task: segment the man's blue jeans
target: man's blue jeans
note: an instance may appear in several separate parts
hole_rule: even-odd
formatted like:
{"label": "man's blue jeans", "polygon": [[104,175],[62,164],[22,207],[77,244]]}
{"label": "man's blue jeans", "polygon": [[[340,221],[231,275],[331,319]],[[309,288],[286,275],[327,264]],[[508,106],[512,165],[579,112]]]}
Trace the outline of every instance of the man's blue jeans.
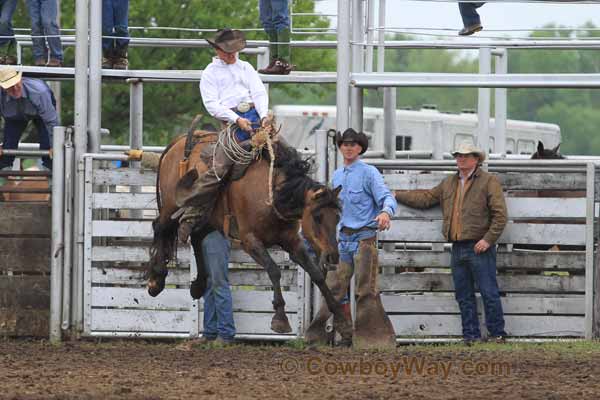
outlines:
{"label": "man's blue jeans", "polygon": [[[252,129],[258,129],[260,126],[260,117],[255,107],[251,109],[244,113],[238,112],[240,111],[235,111],[237,115],[250,121]],[[244,131],[240,128],[236,128],[235,135],[236,139],[240,142],[247,140],[251,138],[250,132]]]}
{"label": "man's blue jeans", "polygon": [[[4,129],[4,136],[3,149],[9,149],[13,150],[18,148],[18,144],[22,134],[28,125],[29,121],[25,119],[19,119],[5,118]],[[34,118],[33,122],[37,129],[40,147],[40,150],[47,150],[51,148],[52,136],[52,132],[49,132],[44,122],[39,118]],[[15,157],[4,155],[0,159],[0,168],[11,166]],[[42,164],[49,169],[52,169],[52,162],[48,156],[42,158]]]}
{"label": "man's blue jeans", "polygon": [[17,0],[0,0],[0,36],[2,36],[0,39],[0,46],[3,46],[11,42],[14,42],[14,33],[12,23],[12,19],[14,12],[16,8]]}
{"label": "man's blue jeans", "polygon": [[467,3],[461,2],[459,5],[459,9],[463,22],[464,27],[469,27],[481,23],[479,14],[477,13],[476,9],[480,7],[486,3],[480,2]]}
{"label": "man's blue jeans", "polygon": [[63,54],[60,36],[60,29],[57,20],[57,0],[26,0],[27,5],[31,21],[31,31],[33,46],[33,55],[35,60],[42,60],[46,61],[48,58],[48,48],[52,59],[63,61]]}
{"label": "man's blue jeans", "polygon": [[[128,24],[128,16],[129,0],[102,0],[102,36],[103,34],[102,44],[103,50],[118,49],[122,49],[128,46],[129,41]],[[124,39],[118,39],[108,38],[105,36],[117,37],[121,37]]]}
{"label": "man's blue jeans", "polygon": [[451,259],[452,275],[455,288],[455,296],[460,309],[464,339],[476,339],[481,337],[475,294],[475,283],[478,287],[484,304],[486,324],[490,336],[506,336],[503,313],[496,276],[496,249],[493,245],[484,253],[476,254],[474,250],[475,241],[463,241],[453,243]]}
{"label": "man's blue jeans", "polygon": [[290,27],[289,15],[288,0],[259,0],[259,17],[265,31],[271,31],[277,32]]}
{"label": "man's blue jeans", "polygon": [[209,275],[206,293],[204,296],[204,331],[203,336],[209,339],[214,339],[218,336],[226,340],[232,340],[236,334],[233,313],[232,297],[228,279],[228,268],[230,249],[230,242],[219,231],[213,231],[205,237],[202,243],[202,248],[205,266]]}

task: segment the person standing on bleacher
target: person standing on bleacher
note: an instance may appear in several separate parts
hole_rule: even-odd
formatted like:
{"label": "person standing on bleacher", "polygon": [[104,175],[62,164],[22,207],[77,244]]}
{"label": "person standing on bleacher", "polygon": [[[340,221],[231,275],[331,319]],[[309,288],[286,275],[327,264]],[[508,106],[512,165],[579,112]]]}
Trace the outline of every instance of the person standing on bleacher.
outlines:
{"label": "person standing on bleacher", "polygon": [[128,55],[127,51],[129,42],[128,21],[129,0],[102,0],[102,47],[103,51],[102,68],[128,69]]}
{"label": "person standing on bleacher", "polygon": [[[62,45],[60,37],[60,28],[58,22],[58,7],[57,0],[26,0],[31,22],[31,33],[33,45],[33,51],[34,63],[36,66],[59,67],[63,66],[63,54]],[[48,54],[50,58],[48,61]]]}
{"label": "person standing on bleacher", "polygon": [[270,63],[266,68],[260,69],[257,71],[262,74],[287,75],[296,67],[290,63],[290,24],[288,0],[259,0],[259,4],[260,20],[263,27],[268,36],[269,41]]}
{"label": "person standing on bleacher", "polygon": [[0,48],[4,48],[4,50],[0,52],[0,64],[13,65],[17,63],[16,53],[16,41],[14,36],[14,32],[12,24],[12,19],[16,8],[17,0],[0,0]]}
{"label": "person standing on bleacher", "polygon": [[459,2],[459,9],[463,23],[463,28],[459,32],[459,36],[468,36],[482,30],[483,28],[477,9],[485,4],[484,2]]}
{"label": "person standing on bleacher", "polygon": [[[32,120],[38,132],[40,150],[50,150],[52,145],[52,130],[59,122],[54,94],[43,80],[33,78],[23,77],[21,72],[12,67],[1,67],[0,73],[0,113],[4,120],[4,136],[2,148],[6,150],[17,150],[20,137]],[[15,157],[3,155],[0,158],[0,169],[11,169]],[[47,170],[52,170],[52,160],[46,155],[42,160],[42,167]]]}

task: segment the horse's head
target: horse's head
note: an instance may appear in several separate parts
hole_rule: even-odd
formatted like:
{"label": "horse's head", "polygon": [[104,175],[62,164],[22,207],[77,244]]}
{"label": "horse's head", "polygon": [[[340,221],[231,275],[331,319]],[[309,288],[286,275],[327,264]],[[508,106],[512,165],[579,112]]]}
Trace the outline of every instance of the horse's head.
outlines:
{"label": "horse's head", "polygon": [[566,158],[562,156],[559,151],[560,143],[555,148],[551,149],[545,149],[542,141],[538,141],[537,151],[532,155],[531,159],[562,159]]}
{"label": "horse's head", "polygon": [[319,260],[319,264],[322,268],[327,264],[337,264],[339,260],[339,254],[337,245],[336,232],[337,225],[339,221],[341,209],[337,198],[341,188],[333,190],[325,186],[320,186],[317,188],[308,190],[305,196],[305,205],[302,218],[302,228],[303,234],[316,252]]}

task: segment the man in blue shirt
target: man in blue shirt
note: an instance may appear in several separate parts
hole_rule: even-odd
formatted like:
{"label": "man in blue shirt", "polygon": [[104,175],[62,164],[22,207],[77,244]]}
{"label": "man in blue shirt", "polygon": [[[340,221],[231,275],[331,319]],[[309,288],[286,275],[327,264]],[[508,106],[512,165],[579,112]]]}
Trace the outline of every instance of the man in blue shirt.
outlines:
{"label": "man in blue shirt", "polygon": [[[368,149],[368,139],[364,133],[348,129],[341,135],[337,135],[336,142],[343,156],[344,166],[334,171],[333,188],[343,187],[339,195],[342,205],[342,212],[338,233],[340,260],[336,270],[327,274],[327,283],[338,301],[344,297],[348,289],[351,277],[356,266],[357,295],[355,329],[352,345],[357,348],[395,348],[395,334],[394,329],[383,307],[377,285],[378,263],[378,253],[376,239],[378,230],[387,230],[390,226],[390,220],[397,208],[397,203],[378,170],[360,160],[360,156]],[[325,332],[325,324],[331,314],[324,304],[306,332],[306,341],[311,342],[326,342],[328,338]]]}
{"label": "man in blue shirt", "polygon": [[[53,128],[58,125],[58,117],[56,109],[54,96],[51,90],[45,82],[41,80],[22,76],[22,72],[10,67],[5,67],[0,70],[0,113],[4,119],[4,136],[3,149],[17,149],[20,138],[30,121],[36,126],[41,150],[47,150],[51,148]],[[15,157],[3,155],[0,159],[0,169],[11,167]],[[48,170],[52,170],[52,161],[46,156],[42,158],[42,165]]]}

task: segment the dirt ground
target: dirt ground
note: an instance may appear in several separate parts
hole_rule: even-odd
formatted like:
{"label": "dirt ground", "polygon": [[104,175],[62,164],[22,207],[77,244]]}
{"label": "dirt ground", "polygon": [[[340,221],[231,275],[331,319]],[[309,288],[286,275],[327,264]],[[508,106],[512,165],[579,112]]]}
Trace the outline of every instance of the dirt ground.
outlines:
{"label": "dirt ground", "polygon": [[187,341],[75,341],[52,345],[44,341],[0,339],[0,399],[327,399],[503,399],[600,399],[600,344],[591,342],[578,343],[482,345],[467,347],[460,345],[403,346],[393,351],[385,352],[324,348],[309,349],[299,343],[280,345],[239,344],[229,347],[207,346]]}

